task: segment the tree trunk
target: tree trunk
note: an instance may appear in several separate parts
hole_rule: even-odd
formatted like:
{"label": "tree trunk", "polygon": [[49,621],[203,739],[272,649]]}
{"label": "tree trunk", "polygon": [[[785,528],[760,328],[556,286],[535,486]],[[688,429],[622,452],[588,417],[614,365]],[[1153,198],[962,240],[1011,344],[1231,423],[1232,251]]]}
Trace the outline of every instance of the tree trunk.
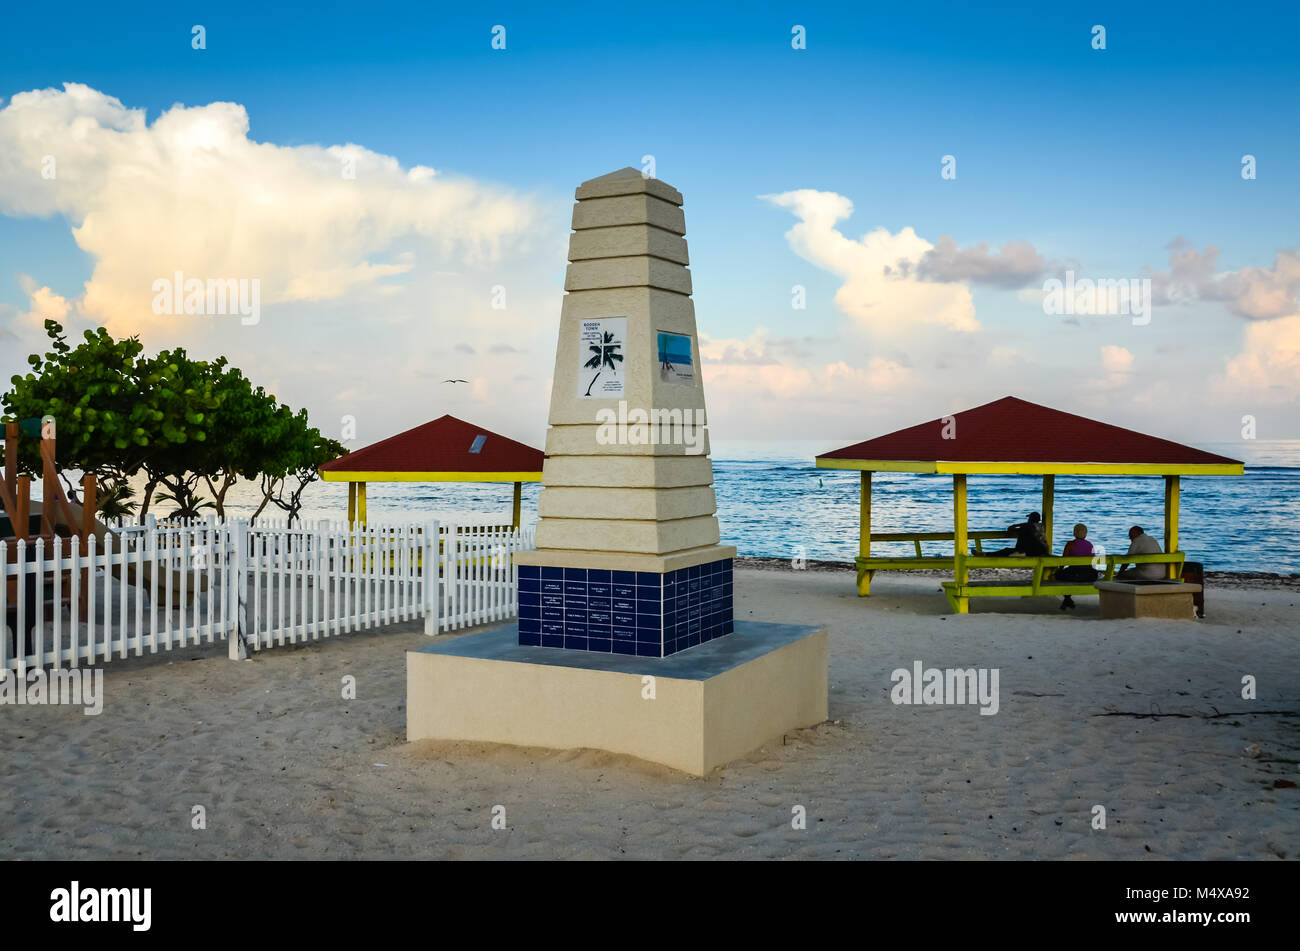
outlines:
{"label": "tree trunk", "polygon": [[63,480],[65,495],[71,504],[82,505],[81,501],[76,492],[75,487],[71,480],[63,470],[59,468],[58,473],[59,477]]}
{"label": "tree trunk", "polygon": [[263,498],[260,504],[252,516],[253,521],[259,517],[267,505],[272,499],[273,494],[275,490],[275,480],[263,474],[262,481]]}
{"label": "tree trunk", "polygon": [[229,472],[224,472],[220,491],[215,487],[210,477],[206,473],[203,477],[213,498],[216,513],[219,519],[225,519],[224,502],[225,495],[229,489],[237,480],[237,476]]}
{"label": "tree trunk", "polygon": [[147,481],[139,513],[140,523],[143,524],[149,508],[153,494],[159,481],[156,477],[149,477]]}

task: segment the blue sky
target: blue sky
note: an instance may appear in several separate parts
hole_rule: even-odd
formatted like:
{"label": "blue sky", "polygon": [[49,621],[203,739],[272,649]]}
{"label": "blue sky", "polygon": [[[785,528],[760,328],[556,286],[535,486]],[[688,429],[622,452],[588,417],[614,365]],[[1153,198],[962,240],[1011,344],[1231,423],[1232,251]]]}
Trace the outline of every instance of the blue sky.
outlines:
{"label": "blue sky", "polygon": [[[1244,318],[1216,298],[1157,309],[1148,328],[1106,317],[1066,326],[1017,293],[1042,283],[1040,275],[1017,287],[968,282],[982,337],[935,348],[935,329],[899,313],[914,332],[901,335],[860,323],[834,297],[845,281],[787,239],[797,216],[758,196],[813,190],[851,199],[855,213],[835,226],[846,237],[911,228],[931,244],[949,234],[960,248],[1025,241],[1048,263],[1111,278],[1170,270],[1168,242],[1183,235],[1193,249],[1220,248],[1215,273],[1272,268],[1279,252],[1300,246],[1299,58],[1293,53],[1300,17],[1295,5],[1253,5],[1246,11],[1194,5],[1028,4],[990,12],[963,4],[871,7],[815,5],[566,5],[562,7],[315,4],[146,4],[130,9],[16,6],[0,44],[0,107],[17,93],[81,83],[154,121],[175,104],[238,103],[247,112],[250,140],[289,147],[355,144],[407,167],[423,165],[533,204],[525,249],[504,252],[482,277],[520,288],[538,332],[521,347],[537,358],[519,389],[493,384],[493,367],[470,367],[488,382],[462,411],[489,424],[511,416],[489,392],[524,399],[549,376],[569,202],[577,182],[654,155],[657,175],[684,192],[700,330],[710,338],[747,341],[763,326],[770,340],[812,338],[805,346],[769,344],[750,355],[788,370],[756,419],[754,393],[777,377],[718,372],[722,417],[736,436],[797,436],[811,417],[822,435],[859,437],[1007,392],[1190,439],[1179,392],[1199,408],[1206,441],[1233,438],[1245,412],[1269,420],[1268,435],[1300,437],[1294,422],[1300,363],[1249,352],[1292,347],[1297,339],[1277,309]],[[75,305],[98,262],[72,236],[77,210],[36,217],[7,210],[0,191],[0,303],[14,322],[30,312],[33,283]],[[798,382],[841,360],[868,376],[844,397],[875,406],[863,424]],[[284,319],[322,323],[321,339],[350,334],[328,320],[372,305],[338,295],[283,304]],[[466,272],[425,252],[420,237],[398,236],[364,260],[389,263],[404,251],[416,256],[415,274]],[[279,395],[329,419],[340,401],[305,375],[280,380]],[[264,362],[269,341],[221,332],[203,339],[252,371]],[[376,437],[427,417],[416,393],[405,393],[402,410],[372,408]],[[455,337],[454,314],[436,314],[438,340]],[[1239,171],[1246,152],[1258,158],[1258,179],[1244,183]],[[1236,375],[1208,395],[1208,383],[1238,356]],[[808,287],[807,311],[789,307],[794,283]],[[207,50],[190,49],[190,26],[206,26]],[[940,179],[940,156],[956,156],[957,179]],[[792,25],[807,27],[807,50],[791,50]],[[507,49],[489,47],[494,24],[506,26]],[[1093,24],[1106,27],[1106,50],[1090,47]],[[534,441],[545,414],[517,424]],[[881,401],[882,380],[893,380],[894,399]],[[1253,392],[1242,381],[1268,378]]]}

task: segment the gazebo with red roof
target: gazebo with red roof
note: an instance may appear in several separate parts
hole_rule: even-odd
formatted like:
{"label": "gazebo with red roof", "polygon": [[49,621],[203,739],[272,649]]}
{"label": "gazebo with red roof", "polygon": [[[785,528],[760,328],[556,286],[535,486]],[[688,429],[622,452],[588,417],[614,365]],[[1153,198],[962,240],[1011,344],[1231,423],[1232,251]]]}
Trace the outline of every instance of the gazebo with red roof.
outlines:
{"label": "gazebo with red roof", "polygon": [[[858,594],[868,596],[872,570],[894,567],[933,567],[929,562],[951,564],[958,585],[967,584],[967,544],[971,538],[1007,537],[1004,531],[967,532],[967,476],[971,474],[1042,475],[1042,518],[1050,550],[1055,475],[1159,475],[1165,478],[1164,552],[1177,552],[1180,478],[1185,475],[1242,475],[1243,465],[1240,461],[1012,397],[1006,398],[817,456],[818,468],[861,470],[861,500]],[[954,533],[871,534],[871,473],[875,471],[952,474],[954,490]],[[954,544],[954,559],[871,559],[871,540],[914,540],[920,555],[920,541],[951,538]]]}
{"label": "gazebo with red roof", "polygon": [[512,525],[519,527],[522,482],[541,481],[544,456],[542,451],[449,415],[444,416],[335,459],[320,466],[318,471],[325,482],[349,482],[348,521],[366,524],[366,487],[369,482],[514,482]]}

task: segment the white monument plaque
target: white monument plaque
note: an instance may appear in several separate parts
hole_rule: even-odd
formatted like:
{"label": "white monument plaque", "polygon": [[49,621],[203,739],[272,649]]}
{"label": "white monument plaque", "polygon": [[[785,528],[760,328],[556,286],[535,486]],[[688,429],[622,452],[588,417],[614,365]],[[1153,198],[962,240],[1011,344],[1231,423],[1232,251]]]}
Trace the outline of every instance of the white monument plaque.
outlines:
{"label": "white monument plaque", "polygon": [[624,370],[627,317],[612,317],[590,320],[581,320],[579,328],[579,350],[578,395],[583,398],[616,398],[624,396]]}

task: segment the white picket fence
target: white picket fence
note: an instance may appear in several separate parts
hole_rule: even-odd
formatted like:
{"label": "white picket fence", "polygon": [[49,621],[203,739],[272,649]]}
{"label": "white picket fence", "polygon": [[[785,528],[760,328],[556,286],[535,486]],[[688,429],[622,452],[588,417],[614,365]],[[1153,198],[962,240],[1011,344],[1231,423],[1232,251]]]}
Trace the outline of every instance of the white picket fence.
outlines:
{"label": "white picket fence", "polygon": [[207,520],[149,521],[145,526],[113,524],[102,542],[92,537],[82,551],[79,540],[0,542],[0,669],[38,666],[73,667],[227,640],[230,656],[421,618],[428,634],[505,619],[515,614],[517,583],[513,554],[533,547],[532,529],[439,522],[361,528],[324,522],[296,525]]}

